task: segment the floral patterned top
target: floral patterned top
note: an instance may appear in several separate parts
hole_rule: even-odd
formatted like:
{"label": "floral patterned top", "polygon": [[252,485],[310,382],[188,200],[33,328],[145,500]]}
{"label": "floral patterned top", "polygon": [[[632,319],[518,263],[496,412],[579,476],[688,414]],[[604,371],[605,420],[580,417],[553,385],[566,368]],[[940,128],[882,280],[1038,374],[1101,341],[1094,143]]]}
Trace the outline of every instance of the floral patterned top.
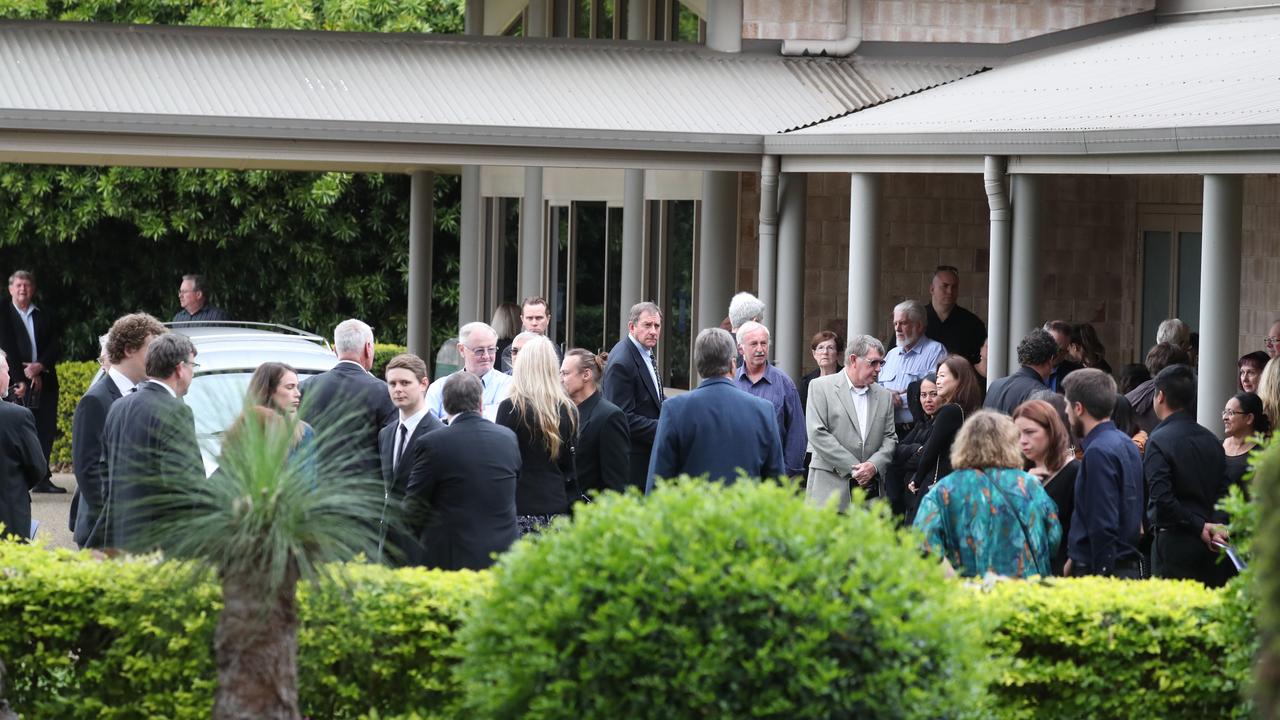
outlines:
{"label": "floral patterned top", "polygon": [[922,500],[913,526],[924,534],[924,550],[945,557],[961,576],[981,576],[989,572],[1012,577],[1050,576],[1052,560],[1062,534],[1056,506],[1034,476],[1017,469],[993,468],[984,470],[966,469],[952,472],[935,485]]}

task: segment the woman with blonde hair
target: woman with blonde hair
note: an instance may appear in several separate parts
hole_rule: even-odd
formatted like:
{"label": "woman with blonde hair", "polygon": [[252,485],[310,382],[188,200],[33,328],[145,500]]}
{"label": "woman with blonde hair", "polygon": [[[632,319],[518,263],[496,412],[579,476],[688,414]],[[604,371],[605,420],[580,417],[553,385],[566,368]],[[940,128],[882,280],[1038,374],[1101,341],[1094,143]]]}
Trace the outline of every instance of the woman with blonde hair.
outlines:
{"label": "woman with blonde hair", "polygon": [[984,410],[971,415],[957,435],[951,449],[951,465],[955,470],[933,486],[922,500],[913,526],[924,534],[924,550],[939,555],[962,576],[980,576],[990,573],[1013,577],[1049,576],[1052,572],[1054,554],[1063,535],[1055,505],[1036,478],[1022,470],[1023,460],[1018,449],[1019,432],[1013,421],[999,412]]}
{"label": "woman with blonde hair", "polygon": [[1272,428],[1280,426],[1276,419],[1280,416],[1280,363],[1275,359],[1271,359],[1266,363],[1258,380],[1256,393],[1262,401],[1263,409]]}
{"label": "woman with blonde hair", "polygon": [[555,517],[569,513],[571,503],[579,497],[574,466],[574,452],[578,431],[578,411],[561,384],[559,373],[560,363],[551,341],[544,337],[536,337],[527,341],[515,359],[510,394],[498,407],[495,422],[516,432],[522,459],[522,466],[516,489],[516,511],[520,535],[538,532],[553,521]]}

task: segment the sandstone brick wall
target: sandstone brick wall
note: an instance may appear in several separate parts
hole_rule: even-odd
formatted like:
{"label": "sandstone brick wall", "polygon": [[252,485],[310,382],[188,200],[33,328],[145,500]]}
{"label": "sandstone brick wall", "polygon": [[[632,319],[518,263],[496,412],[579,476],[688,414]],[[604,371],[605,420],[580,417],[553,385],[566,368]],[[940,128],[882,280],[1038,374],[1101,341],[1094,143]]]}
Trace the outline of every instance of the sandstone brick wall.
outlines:
{"label": "sandstone brick wall", "polygon": [[1280,178],[1274,175],[1246,177],[1244,184],[1244,208],[1243,215],[1240,336],[1239,354],[1264,349],[1263,340],[1271,323],[1280,316]]}
{"label": "sandstone brick wall", "polygon": [[[863,0],[863,39],[876,41],[1005,43],[1152,10],[1156,0]],[[788,39],[837,39],[845,36],[845,0],[745,0],[743,36],[750,38]]]}

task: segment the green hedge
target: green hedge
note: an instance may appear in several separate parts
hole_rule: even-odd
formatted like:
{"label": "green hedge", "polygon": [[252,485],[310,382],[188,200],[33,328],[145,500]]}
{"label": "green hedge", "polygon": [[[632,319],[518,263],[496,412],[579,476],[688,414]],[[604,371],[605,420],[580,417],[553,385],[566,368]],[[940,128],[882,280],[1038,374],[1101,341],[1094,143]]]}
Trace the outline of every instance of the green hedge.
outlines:
{"label": "green hedge", "polygon": [[[371,372],[376,377],[380,379],[384,378],[386,365],[394,356],[407,352],[407,347],[400,345],[379,343],[375,345],[375,355]],[[432,358],[422,358],[430,368],[432,362]]]}
{"label": "green hedge", "polygon": [[[0,654],[8,669],[8,701],[26,718],[208,718],[215,682],[211,640],[220,606],[220,593],[214,583],[194,580],[185,566],[143,558],[102,562],[85,553],[54,551],[8,542],[0,543]],[[426,711],[439,712],[461,694],[450,668],[457,662],[452,641],[464,609],[484,590],[486,575],[348,565],[346,585],[328,583],[302,587],[300,594],[299,693],[303,712],[315,718],[352,718],[374,711],[385,717]]]}

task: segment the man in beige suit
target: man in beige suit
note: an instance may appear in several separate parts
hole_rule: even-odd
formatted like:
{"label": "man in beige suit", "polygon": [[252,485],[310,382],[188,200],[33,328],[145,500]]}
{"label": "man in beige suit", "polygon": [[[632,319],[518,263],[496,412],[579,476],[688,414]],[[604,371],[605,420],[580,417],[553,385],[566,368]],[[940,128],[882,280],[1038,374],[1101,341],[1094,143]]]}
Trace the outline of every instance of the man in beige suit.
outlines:
{"label": "man in beige suit", "polygon": [[897,442],[891,393],[876,383],[885,353],[882,343],[868,334],[851,337],[848,349],[849,355],[844,371],[813,380],[810,384],[806,417],[807,437],[812,456],[806,487],[807,502],[820,507],[828,505],[834,497],[838,498],[838,509],[845,512],[851,501],[851,480],[873,496],[878,489],[878,478],[883,478]]}

